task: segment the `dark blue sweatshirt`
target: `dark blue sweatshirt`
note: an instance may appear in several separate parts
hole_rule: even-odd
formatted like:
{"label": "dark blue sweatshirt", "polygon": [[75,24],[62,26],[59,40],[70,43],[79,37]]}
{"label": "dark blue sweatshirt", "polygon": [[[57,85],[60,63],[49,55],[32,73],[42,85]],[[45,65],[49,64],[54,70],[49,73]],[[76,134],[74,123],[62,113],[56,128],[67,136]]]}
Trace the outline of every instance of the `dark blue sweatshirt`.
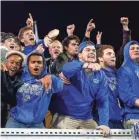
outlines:
{"label": "dark blue sweatshirt", "polygon": [[122,120],[121,115],[121,109],[119,105],[118,98],[119,94],[118,93],[118,86],[116,74],[111,68],[109,71],[105,69],[102,69],[104,72],[106,76],[108,83],[108,88],[109,104],[109,119],[113,121],[118,121]]}
{"label": "dark blue sweatshirt", "polygon": [[64,115],[73,117],[73,118],[85,120],[94,118],[92,116],[92,110],[94,103],[95,98],[97,101],[97,107],[99,111],[100,119],[100,125],[108,125],[109,116],[108,107],[108,100],[107,87],[107,83],[105,79],[104,73],[101,71],[95,72],[91,72],[91,76],[87,76],[85,70],[81,68],[84,63],[79,61],[73,61],[75,62],[71,62],[64,64],[62,71],[65,76],[70,79],[71,83],[70,85],[64,85],[64,89],[58,94],[54,96],[56,96],[55,101],[53,105],[55,106],[55,112],[59,113],[60,115]]}
{"label": "dark blue sweatshirt", "polygon": [[130,58],[129,51],[131,43],[135,42],[135,43],[139,45],[139,43],[136,41],[131,41],[127,43],[124,48],[124,62],[123,64],[118,71],[118,79],[119,95],[124,104],[123,108],[122,109],[122,114],[125,120],[134,119],[139,119],[139,107],[137,107],[135,106],[135,102],[138,97],[139,100],[139,65],[138,65]]}
{"label": "dark blue sweatshirt", "polygon": [[63,89],[63,83],[60,79],[53,75],[52,76],[52,88],[47,92],[45,88],[46,87],[42,87],[42,84],[43,83],[35,81],[43,77],[47,74],[47,71],[45,61],[43,57],[43,61],[44,65],[42,73],[37,77],[32,76],[29,71],[28,68],[28,57],[27,59],[26,65],[25,67],[21,78],[24,82],[24,84],[17,90],[16,97],[17,101],[17,105],[10,110],[11,117],[15,119],[16,121],[27,124],[37,124],[42,122],[45,117],[50,101],[52,94],[60,91]]}

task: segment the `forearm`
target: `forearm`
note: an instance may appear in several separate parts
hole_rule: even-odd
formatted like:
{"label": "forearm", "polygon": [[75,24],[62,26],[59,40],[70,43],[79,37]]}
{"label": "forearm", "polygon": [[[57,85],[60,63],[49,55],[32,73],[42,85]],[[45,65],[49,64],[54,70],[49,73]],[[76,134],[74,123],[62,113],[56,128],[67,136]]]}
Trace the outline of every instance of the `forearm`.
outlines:
{"label": "forearm", "polygon": [[63,89],[63,81],[59,78],[54,75],[51,75],[52,81],[52,93],[56,93],[62,91]]}
{"label": "forearm", "polygon": [[108,100],[108,96],[105,96],[103,99],[103,101],[98,100],[100,101],[96,101],[98,102],[97,105],[99,116],[99,121],[100,119],[99,125],[104,125],[108,126],[109,116],[109,108],[108,103],[109,105]]}
{"label": "forearm", "polygon": [[90,34],[91,32],[90,31],[86,31],[85,33],[85,37],[90,39]]}
{"label": "forearm", "polygon": [[123,28],[123,39],[122,46],[124,47],[126,44],[127,43],[130,41],[131,41],[131,30],[124,30]]}
{"label": "forearm", "polygon": [[84,63],[82,62],[71,62],[64,64],[62,71],[62,73],[63,73],[65,77],[70,78],[71,77],[76,73],[82,69]]}
{"label": "forearm", "polygon": [[89,38],[85,36],[84,37],[82,40],[82,42],[89,41],[90,41],[90,38]]}
{"label": "forearm", "polygon": [[100,48],[101,47],[103,46],[100,44],[96,44],[96,49]]}

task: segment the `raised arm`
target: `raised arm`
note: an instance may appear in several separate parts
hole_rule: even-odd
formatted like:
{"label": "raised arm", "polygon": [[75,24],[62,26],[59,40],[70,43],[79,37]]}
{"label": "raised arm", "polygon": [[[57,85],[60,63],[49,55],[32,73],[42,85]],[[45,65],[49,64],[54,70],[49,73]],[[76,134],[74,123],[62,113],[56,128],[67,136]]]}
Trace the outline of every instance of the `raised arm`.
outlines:
{"label": "raised arm", "polygon": [[74,35],[73,34],[75,29],[75,25],[73,23],[72,25],[68,25],[67,28],[67,32],[68,36]]}
{"label": "raised arm", "polygon": [[90,35],[92,30],[95,29],[95,23],[93,23],[93,19],[91,19],[88,23],[86,29],[84,38],[83,38],[82,42],[89,41],[90,39]]}
{"label": "raised arm", "polygon": [[121,17],[120,20],[121,25],[122,23],[123,34],[123,38],[122,45],[118,52],[117,53],[116,59],[117,57],[116,65],[117,69],[118,68],[122,65],[124,58],[123,53],[124,47],[126,44],[127,43],[130,41],[131,41],[131,31],[128,26],[129,22],[129,21],[128,17]]}
{"label": "raised arm", "polygon": [[26,21],[27,26],[33,28],[34,23],[33,18],[30,12],[29,15],[29,16]]}
{"label": "raised arm", "polygon": [[96,42],[96,48],[99,48],[101,45],[102,34],[103,33],[98,31],[96,37],[97,44]]}
{"label": "raised arm", "polygon": [[44,43],[46,47],[50,47],[49,46],[52,42],[59,34],[59,30],[58,29],[54,29],[50,31],[44,38]]}
{"label": "raised arm", "polygon": [[123,48],[126,44],[127,43],[130,41],[131,41],[131,31],[128,26],[129,22],[129,21],[128,17],[121,17],[120,21],[121,21],[122,26],[123,30],[123,41],[122,46]]}

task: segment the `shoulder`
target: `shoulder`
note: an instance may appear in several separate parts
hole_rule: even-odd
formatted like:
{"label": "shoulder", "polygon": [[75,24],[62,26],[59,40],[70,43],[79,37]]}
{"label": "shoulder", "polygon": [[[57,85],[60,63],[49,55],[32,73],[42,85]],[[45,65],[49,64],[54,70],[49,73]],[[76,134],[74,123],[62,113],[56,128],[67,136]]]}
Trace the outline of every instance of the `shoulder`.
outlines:
{"label": "shoulder", "polygon": [[58,61],[64,60],[68,60],[68,58],[66,54],[65,53],[61,53],[57,58]]}
{"label": "shoulder", "polygon": [[118,76],[124,74],[126,75],[127,73],[127,75],[132,74],[132,71],[130,67],[126,65],[123,65],[125,66],[121,66],[117,71],[117,74]]}

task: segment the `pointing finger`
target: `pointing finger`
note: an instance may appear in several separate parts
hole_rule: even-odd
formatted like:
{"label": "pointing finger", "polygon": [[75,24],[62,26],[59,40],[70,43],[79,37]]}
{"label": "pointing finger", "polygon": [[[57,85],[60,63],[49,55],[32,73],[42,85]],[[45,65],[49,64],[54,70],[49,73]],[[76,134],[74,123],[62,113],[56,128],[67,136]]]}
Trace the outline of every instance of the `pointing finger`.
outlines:
{"label": "pointing finger", "polygon": [[33,18],[31,14],[32,13],[29,13],[29,17],[32,21],[33,19]]}
{"label": "pointing finger", "polygon": [[93,19],[93,18],[88,22],[91,23],[92,23]]}

